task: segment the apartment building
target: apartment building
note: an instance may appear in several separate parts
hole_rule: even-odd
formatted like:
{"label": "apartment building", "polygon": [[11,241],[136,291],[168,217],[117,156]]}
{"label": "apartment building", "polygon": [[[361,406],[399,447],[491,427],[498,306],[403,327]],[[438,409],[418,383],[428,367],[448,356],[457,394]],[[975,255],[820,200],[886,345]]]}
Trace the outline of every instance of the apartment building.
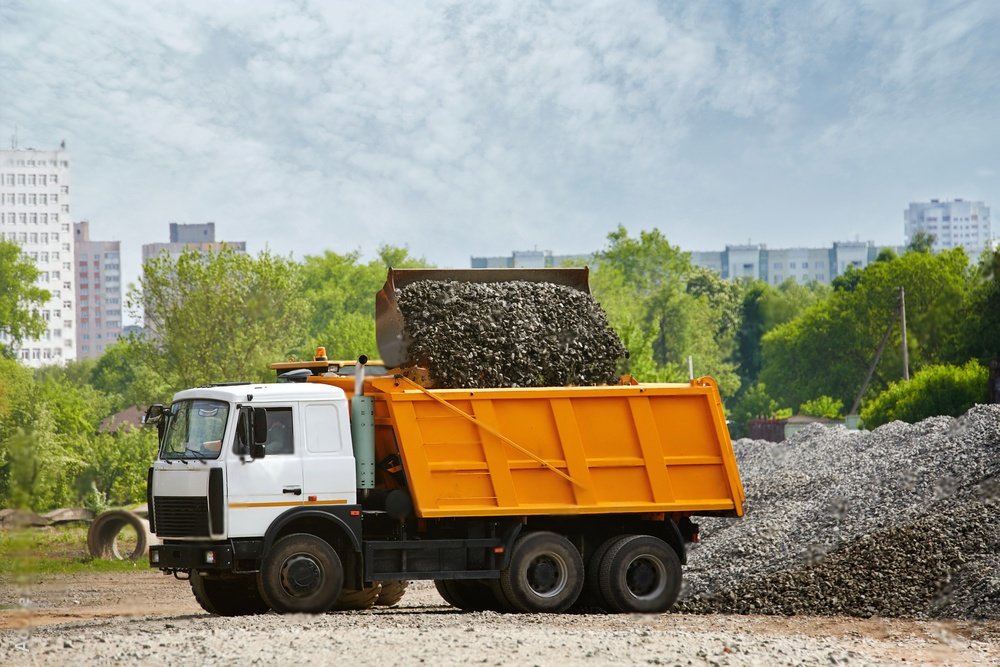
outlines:
{"label": "apartment building", "polygon": [[38,339],[24,340],[15,351],[17,358],[26,365],[34,367],[73,360],[77,357],[75,326],[76,321],[74,265],[74,239],[70,215],[70,157],[63,144],[58,150],[37,150],[32,148],[0,150],[0,237],[18,244],[24,253],[36,263],[39,271],[38,285],[49,292],[51,298],[40,307],[41,313],[48,325],[44,334]]}
{"label": "apartment building", "polygon": [[78,358],[99,358],[106,348],[113,343],[123,334],[123,294],[121,275],[121,250],[119,241],[98,241],[90,239],[90,222],[82,221],[74,224],[74,264],[75,268],[77,317],[76,340]]}

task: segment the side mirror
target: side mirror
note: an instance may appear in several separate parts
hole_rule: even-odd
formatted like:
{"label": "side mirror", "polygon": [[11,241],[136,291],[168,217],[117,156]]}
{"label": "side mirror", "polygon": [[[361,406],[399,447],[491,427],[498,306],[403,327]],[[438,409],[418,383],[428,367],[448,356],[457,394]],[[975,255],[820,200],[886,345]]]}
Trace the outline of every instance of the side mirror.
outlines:
{"label": "side mirror", "polygon": [[161,421],[166,411],[164,405],[160,404],[154,404],[149,407],[142,419],[142,423],[145,425],[150,424],[150,425],[157,424]]}
{"label": "side mirror", "polygon": [[251,459],[257,459],[264,458],[266,454],[266,450],[265,443],[268,435],[267,424],[267,414],[266,409],[257,407],[248,410],[250,419],[252,426],[252,433],[253,439],[249,447],[249,451]]}
{"label": "side mirror", "polygon": [[267,441],[268,436],[267,415],[266,409],[254,407],[253,410],[253,428],[254,444],[261,444]]}

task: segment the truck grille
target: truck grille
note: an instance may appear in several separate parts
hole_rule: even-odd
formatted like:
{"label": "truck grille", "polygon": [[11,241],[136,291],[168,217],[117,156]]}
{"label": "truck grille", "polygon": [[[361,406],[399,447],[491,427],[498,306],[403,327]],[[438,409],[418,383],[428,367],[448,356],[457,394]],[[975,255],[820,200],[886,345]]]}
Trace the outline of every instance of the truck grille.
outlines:
{"label": "truck grille", "polygon": [[155,496],[154,501],[154,516],[157,535],[163,537],[205,537],[210,536],[207,498],[196,496]]}

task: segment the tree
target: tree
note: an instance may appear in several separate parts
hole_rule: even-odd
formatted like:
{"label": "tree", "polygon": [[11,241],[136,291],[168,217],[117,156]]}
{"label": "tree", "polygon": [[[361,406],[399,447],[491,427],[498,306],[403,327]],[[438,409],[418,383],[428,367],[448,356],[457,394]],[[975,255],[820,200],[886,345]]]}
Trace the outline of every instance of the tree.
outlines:
{"label": "tree", "polygon": [[148,334],[127,340],[129,359],[159,377],[159,386],[171,391],[212,382],[244,380],[257,381],[269,377],[268,364],[300,346],[310,315],[309,304],[304,295],[300,266],[290,260],[264,252],[255,257],[228,249],[204,254],[188,250],[175,259],[165,254],[146,262],[138,286],[129,289],[128,308],[132,317],[143,317]]}
{"label": "tree", "polygon": [[916,232],[907,246],[907,252],[915,252],[928,254],[932,252],[936,237],[934,234],[922,230]]}
{"label": "tree", "polygon": [[757,383],[762,365],[762,338],[766,333],[798,316],[830,293],[830,287],[816,282],[802,285],[790,278],[775,288],[762,281],[745,282],[740,307],[742,325],[736,333],[736,351],[734,356],[737,363],[742,387],[751,387]]}
{"label": "tree", "polygon": [[[817,396],[827,395],[848,405],[852,403],[888,324],[895,317],[900,286],[906,290],[909,354],[913,370],[934,363],[962,362],[962,317],[968,298],[968,259],[959,248],[939,254],[910,253],[891,261],[873,263],[863,270],[849,270],[850,288],[836,287],[829,298],[812,306],[795,319],[777,327],[763,337],[763,366],[760,377],[775,398],[785,405],[799,405]],[[873,377],[867,396],[874,397],[902,372],[898,325]]]}
{"label": "tree", "polygon": [[302,273],[304,296],[311,306],[311,314],[306,333],[306,343],[298,352],[305,358],[311,358],[316,346],[325,346],[330,359],[353,359],[363,354],[376,359],[378,355],[375,337],[374,303],[376,294],[383,286],[388,268],[412,268],[429,266],[423,259],[410,256],[407,249],[383,244],[378,251],[378,258],[363,264],[357,251],[344,254],[327,251],[321,255],[304,257]]}
{"label": "tree", "polygon": [[962,338],[964,356],[976,358],[986,365],[991,359],[1000,358],[1000,249],[984,252],[971,277],[971,293],[962,320],[964,324]]}
{"label": "tree", "polygon": [[669,243],[659,230],[642,231],[637,238],[631,238],[622,226],[608,235],[608,246],[598,255],[598,268],[593,277],[593,292],[608,314],[610,323],[622,338],[630,354],[625,370],[645,381],[687,380],[687,357],[693,357],[697,374],[714,376],[724,394],[733,394],[740,384],[731,359],[735,333],[739,326],[739,288],[705,271],[692,266],[688,255]]}
{"label": "tree", "polygon": [[41,337],[46,328],[46,321],[38,308],[51,298],[49,292],[35,285],[39,272],[34,262],[22,253],[20,246],[10,241],[0,241],[0,337],[6,336],[11,343],[0,342],[0,354],[11,356],[14,350],[24,339]]}

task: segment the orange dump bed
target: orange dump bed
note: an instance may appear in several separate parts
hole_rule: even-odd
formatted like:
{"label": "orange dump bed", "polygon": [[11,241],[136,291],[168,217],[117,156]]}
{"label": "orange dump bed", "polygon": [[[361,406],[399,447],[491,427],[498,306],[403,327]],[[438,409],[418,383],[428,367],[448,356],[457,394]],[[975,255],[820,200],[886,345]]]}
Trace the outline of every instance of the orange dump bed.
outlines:
{"label": "orange dump bed", "polygon": [[366,392],[375,397],[378,459],[397,449],[418,516],[425,518],[502,515],[673,512],[742,515],[743,492],[716,385],[709,377],[687,383],[555,388],[427,390],[404,378],[386,376],[367,379]]}

